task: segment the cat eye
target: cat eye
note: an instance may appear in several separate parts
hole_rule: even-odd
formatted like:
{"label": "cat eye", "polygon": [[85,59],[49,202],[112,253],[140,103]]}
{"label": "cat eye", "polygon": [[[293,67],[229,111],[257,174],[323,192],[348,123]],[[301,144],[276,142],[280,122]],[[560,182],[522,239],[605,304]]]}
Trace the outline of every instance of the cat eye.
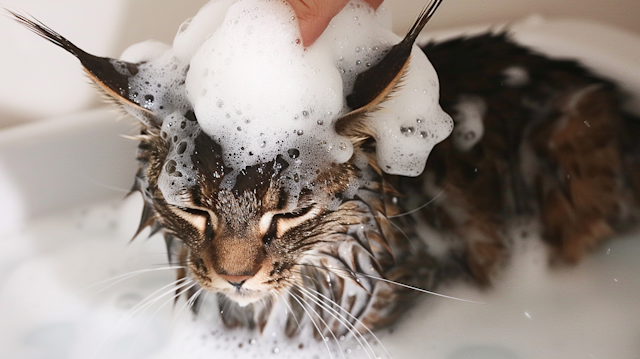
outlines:
{"label": "cat eye", "polygon": [[296,210],[292,212],[271,214],[265,214],[261,221],[261,228],[266,228],[266,221],[270,219],[268,226],[263,237],[263,243],[268,246],[274,239],[282,235],[292,228],[301,224],[316,214],[314,210],[314,205]]}
{"label": "cat eye", "polygon": [[213,227],[212,218],[209,212],[203,210],[191,208],[180,206],[175,206],[174,213],[180,211],[180,213],[175,213],[183,219],[188,222],[194,227],[204,234],[205,239],[209,240],[213,238]]}

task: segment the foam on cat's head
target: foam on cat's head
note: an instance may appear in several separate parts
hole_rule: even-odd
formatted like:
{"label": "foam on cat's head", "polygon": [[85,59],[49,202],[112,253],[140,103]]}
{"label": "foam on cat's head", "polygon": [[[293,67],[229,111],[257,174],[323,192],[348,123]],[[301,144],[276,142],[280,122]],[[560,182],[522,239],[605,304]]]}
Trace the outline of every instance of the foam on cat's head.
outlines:
{"label": "foam on cat's head", "polygon": [[[174,121],[177,115],[193,108],[200,128],[221,145],[225,165],[236,170],[272,160],[279,154],[291,162],[289,169],[311,182],[315,173],[333,163],[344,163],[352,157],[353,147],[349,139],[336,134],[334,122],[348,111],[345,98],[350,93],[357,75],[375,64],[400,38],[389,30],[389,15],[383,10],[375,11],[363,1],[353,1],[335,17],[323,35],[310,47],[303,47],[295,14],[287,2],[275,0],[213,0],[196,15],[182,25],[171,47],[148,42],[136,45],[123,54],[123,59],[135,62],[145,61],[130,84],[141,104],[156,113],[164,122]],[[377,156],[383,170],[391,174],[417,175],[422,171],[431,148],[450,133],[452,121],[438,106],[438,86],[437,75],[423,53],[414,47],[408,73],[399,89],[383,107],[369,118],[377,143]],[[191,167],[187,155],[184,163],[175,162],[186,171]],[[162,127],[164,131],[172,131],[166,122]],[[175,189],[187,183],[177,183],[174,178]]]}

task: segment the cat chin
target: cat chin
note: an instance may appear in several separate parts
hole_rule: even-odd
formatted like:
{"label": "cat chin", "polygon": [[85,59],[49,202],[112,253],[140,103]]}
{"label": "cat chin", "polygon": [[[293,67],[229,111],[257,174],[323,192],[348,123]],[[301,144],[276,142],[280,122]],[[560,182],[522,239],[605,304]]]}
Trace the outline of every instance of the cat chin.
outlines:
{"label": "cat chin", "polygon": [[269,293],[264,293],[257,291],[252,291],[246,292],[248,291],[239,292],[235,291],[233,292],[224,292],[225,296],[231,300],[235,302],[241,307],[245,307],[253,303],[261,300],[266,297]]}

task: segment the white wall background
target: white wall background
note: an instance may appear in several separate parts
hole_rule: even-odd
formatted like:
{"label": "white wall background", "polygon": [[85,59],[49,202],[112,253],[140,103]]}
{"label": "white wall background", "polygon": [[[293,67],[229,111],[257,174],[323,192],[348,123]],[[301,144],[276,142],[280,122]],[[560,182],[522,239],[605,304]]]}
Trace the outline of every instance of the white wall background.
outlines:
{"label": "white wall background", "polygon": [[[99,105],[100,101],[81,73],[78,63],[67,54],[43,41],[6,18],[0,18],[0,117],[0,128],[49,117],[68,114]],[[89,52],[99,55],[117,57],[130,44],[151,38],[170,43],[178,27],[183,20],[193,15],[207,0],[181,0],[177,1],[133,0],[5,0],[3,4],[33,15]],[[445,0],[428,29],[436,29],[477,24],[500,23],[519,20],[533,14],[538,14],[548,18],[580,18],[602,22],[627,30],[640,36],[640,0]],[[394,13],[394,31],[401,33],[410,25],[427,0],[386,0],[385,5]]]}

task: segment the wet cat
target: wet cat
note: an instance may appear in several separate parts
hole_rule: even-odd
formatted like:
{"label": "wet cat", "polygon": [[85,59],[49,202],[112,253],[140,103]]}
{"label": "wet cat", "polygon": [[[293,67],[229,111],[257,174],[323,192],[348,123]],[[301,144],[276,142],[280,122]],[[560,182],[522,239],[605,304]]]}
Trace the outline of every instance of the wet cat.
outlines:
{"label": "wet cat", "polygon": [[[415,288],[432,290],[446,281],[465,278],[487,285],[509,256],[509,241],[500,231],[506,220],[517,215],[539,215],[544,237],[563,260],[576,263],[586,251],[611,235],[616,227],[629,221],[638,190],[637,123],[620,109],[620,95],[614,84],[594,76],[575,62],[551,60],[513,43],[506,34],[491,34],[425,45],[423,49],[438,72],[441,85],[441,105],[457,123],[452,135],[434,148],[421,175],[414,178],[389,174],[376,157],[378,133],[366,120],[402,87],[414,39],[440,4],[439,0],[427,7],[403,42],[387,51],[382,60],[360,75],[346,100],[349,110],[334,123],[336,132],[349,139],[354,151],[349,160],[317,168],[313,174],[299,173],[296,163],[302,152],[294,147],[255,164],[232,169],[220,143],[200,127],[197,112],[192,107],[161,121],[162,101],[138,91],[132,81],[144,68],[144,61],[135,63],[90,56],[47,27],[16,13],[12,15],[33,31],[75,55],[101,89],[139,119],[142,125],[138,152],[139,168],[133,190],[142,193],[145,203],[140,230],[150,226],[153,233],[163,231],[170,262],[178,266],[178,292],[196,300],[203,289],[216,294],[222,320],[229,327],[263,328],[272,317],[273,307],[284,301],[290,310],[281,320],[288,336],[296,335],[306,320],[315,326],[319,335],[366,331],[390,324],[402,314],[418,293]],[[425,118],[419,117],[399,129],[408,140],[429,135],[421,130]],[[166,87],[180,89],[179,81]]]}

